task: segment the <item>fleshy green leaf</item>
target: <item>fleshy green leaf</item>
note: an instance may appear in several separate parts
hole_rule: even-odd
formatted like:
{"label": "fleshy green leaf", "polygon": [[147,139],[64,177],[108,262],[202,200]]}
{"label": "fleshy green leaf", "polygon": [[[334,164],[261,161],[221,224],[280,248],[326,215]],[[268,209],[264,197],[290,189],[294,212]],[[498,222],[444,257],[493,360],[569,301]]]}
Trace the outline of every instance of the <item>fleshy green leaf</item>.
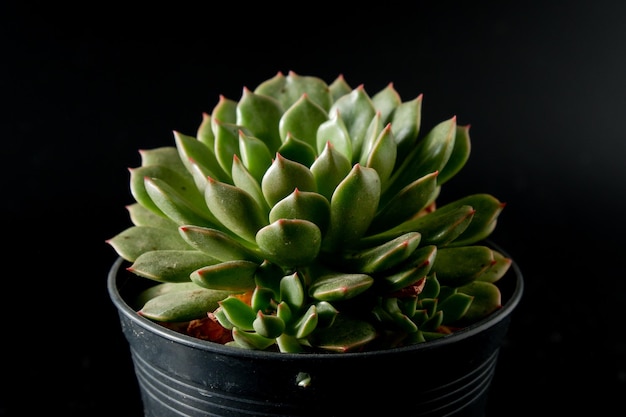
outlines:
{"label": "fleshy green leaf", "polygon": [[215,217],[227,228],[246,241],[254,243],[257,231],[267,224],[267,220],[263,210],[258,205],[253,197],[249,194],[241,189],[234,186],[211,179],[209,179],[207,187],[205,191],[205,198],[208,207]]}
{"label": "fleshy green leaf", "polygon": [[512,264],[512,259],[504,255],[500,251],[492,250],[494,257],[495,262],[476,278],[478,280],[486,282],[494,283],[500,280],[506,273],[510,268]]}
{"label": "fleshy green leaf", "polygon": [[279,124],[279,129],[281,140],[285,140],[289,134],[315,148],[316,146],[317,131],[321,124],[328,120],[328,115],[325,110],[315,103],[304,93],[301,98],[292,105],[283,115]]}
{"label": "fleshy green leaf", "polygon": [[369,126],[376,113],[373,102],[366,92],[363,85],[360,85],[349,94],[342,96],[334,102],[328,113],[330,115],[339,113],[349,133],[352,143],[352,151],[357,160],[360,155],[366,133]]}
{"label": "fleshy green leaf", "polygon": [[272,206],[290,194],[296,189],[303,191],[317,191],[317,186],[312,173],[307,167],[301,164],[283,157],[277,153],[274,161],[263,177],[261,187],[266,200],[270,206]]}
{"label": "fleshy green leaf", "polygon": [[450,324],[456,322],[464,316],[469,309],[472,303],[473,297],[469,295],[461,293],[455,293],[443,300],[438,307],[439,311],[443,312],[443,320],[441,324]]}
{"label": "fleshy green leaf", "polygon": [[386,124],[391,121],[391,116],[399,105],[401,104],[401,98],[398,92],[394,88],[393,83],[388,83],[386,87],[372,96],[372,102],[376,111],[380,112],[383,124]]}
{"label": "fleshy green leaf", "polygon": [[[407,185],[419,178],[427,174],[441,170],[448,161],[452,152],[456,135],[456,116],[438,124],[423,138],[411,150],[386,184],[386,188],[383,192],[384,199],[388,199]],[[403,154],[398,149],[398,156]]]}
{"label": "fleshy green leaf", "polygon": [[297,188],[295,191],[274,205],[269,214],[269,221],[272,223],[280,219],[300,219],[307,220],[316,224],[323,234],[328,226],[330,215],[330,204],[327,199],[318,193],[313,192],[299,191]]}
{"label": "fleshy green leaf", "polygon": [[260,335],[267,338],[276,338],[280,336],[285,329],[285,325],[284,321],[280,318],[276,316],[263,314],[263,311],[258,311],[255,319],[253,323],[253,329]]}
{"label": "fleshy green leaf", "polygon": [[353,319],[344,315],[339,314],[331,327],[319,329],[309,337],[311,343],[320,348],[325,350],[339,353],[346,352],[357,351],[375,339],[377,335],[377,332],[373,325],[365,321]]}
{"label": "fleshy green leaf", "polygon": [[468,322],[472,322],[477,321],[496,311],[502,306],[501,293],[499,288],[495,285],[493,283],[481,281],[475,281],[458,288],[458,292],[471,296],[473,299],[472,303],[462,319]]}
{"label": "fleshy green leaf", "polygon": [[304,306],[305,298],[305,294],[303,284],[297,272],[283,277],[280,283],[280,298],[290,306],[292,312],[298,310]]}
{"label": "fleshy green leaf", "polygon": [[193,249],[180,235],[177,229],[165,229],[157,227],[145,226],[131,226],[118,234],[112,238],[108,239],[106,243],[110,244],[121,257],[128,261],[133,262],[142,254],[154,250],[191,250]]}
{"label": "fleshy green leaf", "polygon": [[190,277],[193,282],[202,287],[207,288],[235,292],[241,292],[255,289],[254,274],[259,264],[248,261],[238,260],[224,262],[204,267],[193,272]]}
{"label": "fleshy green leaf", "polygon": [[408,185],[397,194],[390,199],[385,206],[380,209],[377,213],[368,232],[370,234],[381,232],[394,227],[415,216],[422,210],[434,201],[438,194],[438,190],[437,179],[438,173],[434,172],[426,175],[416,180]]}
{"label": "fleshy green leaf", "polygon": [[261,256],[242,244],[231,236],[221,231],[214,229],[197,226],[187,225],[180,227],[179,232],[188,244],[217,260],[222,261],[245,260],[258,263],[262,262]]}
{"label": "fleshy green leaf", "polygon": [[219,302],[219,305],[229,322],[234,326],[242,330],[249,331],[254,330],[253,324],[257,317],[256,312],[247,304],[239,298],[234,296],[229,296]]}
{"label": "fleshy green leaf", "polygon": [[422,94],[412,100],[399,104],[393,113],[390,121],[392,128],[393,136],[396,142],[399,156],[399,162],[401,163],[406,155],[409,155],[411,151],[414,147],[417,141],[421,123],[421,116]]}
{"label": "fleshy green leaf", "polygon": [[174,131],[174,136],[176,145],[180,158],[185,165],[187,170],[191,171],[191,164],[192,162],[202,167],[203,172],[207,175],[222,180],[226,180],[230,177],[222,168],[216,159],[213,148],[209,148],[202,142],[193,137]]}
{"label": "fleshy green leaf", "polygon": [[489,247],[477,245],[475,246],[439,248],[437,252],[436,258],[433,266],[433,270],[441,284],[456,287],[466,284],[474,280],[488,268],[495,263],[493,251]]}
{"label": "fleshy green leaf", "polygon": [[322,237],[319,227],[315,224],[309,221],[301,219],[280,219],[259,230],[256,237],[256,242],[264,257],[270,261],[287,268],[307,265],[317,257],[320,249]]}
{"label": "fleshy green leaf", "polygon": [[193,271],[208,265],[214,264],[218,262],[215,258],[199,251],[193,250],[155,250],[141,254],[128,269],[135,274],[155,281],[166,282],[185,282],[190,281],[190,276]]}
{"label": "fleshy green leaf", "polygon": [[236,124],[242,126],[246,126],[254,137],[258,138],[261,142],[265,144],[269,154],[271,155],[275,153],[282,143],[279,133],[278,127],[283,111],[281,104],[274,98],[266,95],[257,94],[251,91],[247,88],[244,88],[242,96],[237,106],[237,113]]}
{"label": "fleshy green leaf", "polygon": [[380,180],[375,170],[356,164],[348,175],[337,187],[331,199],[331,209],[330,226],[323,243],[325,250],[331,251],[352,246],[363,236],[369,227],[377,209],[380,196]]}
{"label": "fleshy green leaf", "polygon": [[329,115],[329,119],[320,124],[316,134],[316,141],[315,145],[318,153],[322,153],[325,147],[331,144],[334,149],[345,157],[349,161],[351,161],[353,157],[352,141],[350,135],[341,116],[338,112]]}
{"label": "fleshy green leaf", "polygon": [[232,329],[232,335],[235,342],[238,347],[254,350],[264,350],[275,344],[275,339],[265,337],[259,334],[252,332],[246,332],[236,327]]}
{"label": "fleshy green leaf", "polygon": [[394,137],[391,130],[391,125],[387,125],[382,131],[374,143],[366,161],[365,166],[375,169],[377,171],[382,184],[387,181],[393,171],[397,153],[397,149]]}
{"label": "fleshy green leaf", "polygon": [[144,179],[145,185],[145,189],[150,198],[163,214],[179,225],[190,224],[195,224],[207,227],[221,227],[219,222],[203,202],[190,200],[177,192],[174,188],[164,181],[158,178],[146,178]]}
{"label": "fleshy green leaf", "polygon": [[315,149],[307,143],[294,137],[290,132],[287,136],[278,150],[278,153],[285,158],[301,164],[305,166],[311,166],[315,161],[317,157],[317,153]]}
{"label": "fleshy green leaf", "polygon": [[355,251],[345,252],[339,255],[337,261],[341,268],[346,268],[363,273],[370,274],[390,269],[408,258],[420,243],[421,235],[415,232],[410,232],[377,246],[370,248]]}
{"label": "fleshy green leaf", "polygon": [[457,125],[454,146],[450,157],[444,167],[440,170],[438,178],[439,185],[443,184],[453,177],[464,167],[470,156],[471,146],[469,132],[469,125],[461,126]]}
{"label": "fleshy green leaf", "polygon": [[309,295],[317,300],[324,301],[334,301],[350,299],[362,293],[372,286],[374,282],[373,278],[366,274],[331,273],[317,278],[309,287]]}
{"label": "fleshy green leaf", "polygon": [[350,172],[352,168],[350,161],[342,154],[335,149],[328,141],[323,151],[311,166],[310,170],[314,177],[317,187],[318,192],[330,201],[337,186]]}
{"label": "fleshy green leaf", "polygon": [[154,321],[165,322],[183,322],[206,317],[208,312],[212,311],[218,306],[218,302],[227,296],[225,292],[201,288],[197,287],[196,289],[188,290],[171,291],[155,297],[149,300],[137,313]]}

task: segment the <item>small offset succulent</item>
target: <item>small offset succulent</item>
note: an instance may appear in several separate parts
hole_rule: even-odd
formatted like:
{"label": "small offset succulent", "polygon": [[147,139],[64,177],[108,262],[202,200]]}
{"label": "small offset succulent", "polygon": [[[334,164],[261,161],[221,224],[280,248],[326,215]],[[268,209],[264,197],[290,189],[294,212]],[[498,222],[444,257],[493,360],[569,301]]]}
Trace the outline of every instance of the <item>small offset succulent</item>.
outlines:
{"label": "small offset succulent", "polygon": [[512,259],[485,243],[505,205],[491,194],[472,194],[445,204],[436,204],[442,186],[460,171],[470,155],[469,125],[458,125],[455,116],[420,134],[422,95],[404,102],[391,83],[371,97],[362,85],[352,89],[341,74],[330,85],[318,77],[279,72],[252,90],[245,88],[238,102],[221,95],[211,114],[205,113],[194,137],[174,130],[175,146],[140,151],[141,166],[130,169],[130,190],[136,202],[127,206],[133,225],[107,241],[134,274],[155,281],[138,299],[137,314],[187,334],[238,347],[281,352],[349,352],[382,349],[424,342],[446,336],[486,317],[501,307],[501,294],[496,282],[506,274]]}

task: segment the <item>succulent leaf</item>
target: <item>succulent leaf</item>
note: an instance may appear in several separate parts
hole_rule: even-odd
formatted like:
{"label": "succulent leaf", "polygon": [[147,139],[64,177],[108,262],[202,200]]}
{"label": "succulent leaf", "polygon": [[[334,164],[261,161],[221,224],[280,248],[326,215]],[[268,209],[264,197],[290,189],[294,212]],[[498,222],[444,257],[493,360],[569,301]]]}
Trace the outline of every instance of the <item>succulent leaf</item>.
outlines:
{"label": "succulent leaf", "polygon": [[[388,291],[398,291],[402,289],[415,284],[426,277],[431,272],[438,250],[435,245],[429,245],[413,251],[408,262],[396,272],[388,275],[384,277],[385,287]],[[423,286],[421,291],[423,292]]]}
{"label": "succulent leaf", "polygon": [[150,178],[146,177],[144,180],[146,192],[154,203],[162,213],[179,225],[188,224],[195,224],[207,227],[219,227],[220,223],[208,209],[206,205],[199,201],[190,201],[180,194],[166,182],[158,178]]}
{"label": "succulent leaf", "polygon": [[282,334],[285,329],[285,325],[284,321],[280,318],[274,315],[269,315],[265,314],[261,311],[258,311],[255,319],[253,323],[253,330],[260,335],[264,337],[274,339],[278,337]]}
{"label": "succulent leaf", "polygon": [[410,154],[418,139],[421,123],[421,116],[422,94],[412,100],[399,104],[393,113],[390,122],[391,123],[393,136],[396,142],[399,156],[398,162],[401,163],[406,155]]}
{"label": "succulent leaf", "polygon": [[198,127],[196,131],[196,136],[198,141],[202,143],[212,152],[214,152],[215,141],[215,137],[213,133],[212,126],[212,116],[205,112],[203,112],[201,122]]}
{"label": "succulent leaf", "polygon": [[316,300],[333,302],[331,301],[348,300],[364,292],[373,285],[374,280],[370,275],[364,274],[359,274],[335,273],[325,275],[317,278],[309,287],[309,295]]}
{"label": "succulent leaf", "polygon": [[237,124],[237,101],[228,98],[223,95],[219,95],[218,103],[216,105],[212,110],[212,123],[211,127],[214,133],[216,132],[219,123]]}
{"label": "succulent leaf", "polygon": [[394,227],[410,219],[420,212],[434,201],[438,194],[438,172],[433,172],[419,178],[408,185],[397,194],[390,199],[376,214],[369,229],[368,234],[377,233]]}
{"label": "succulent leaf", "polygon": [[309,168],[297,162],[286,159],[281,154],[276,154],[274,161],[265,174],[262,180],[261,187],[264,195],[267,202],[272,206],[290,194],[296,189],[303,191],[317,191],[317,186],[313,175]]}
{"label": "succulent leaf", "polygon": [[399,225],[392,228],[373,235],[368,236],[361,239],[360,245],[365,246],[379,244],[393,238],[412,231],[416,231],[420,233],[422,237],[421,242],[424,245],[433,245],[444,246],[448,244],[458,237],[468,226],[472,220],[475,212],[474,208],[468,205],[454,206],[446,210],[437,209],[424,215],[415,217],[404,222]]}
{"label": "succulent leaf", "polygon": [[205,197],[206,203],[209,209],[221,224],[246,241],[254,243],[256,234],[258,230],[267,225],[267,217],[251,195],[245,191],[235,186],[220,182],[213,179],[209,179],[208,184],[205,190]]}
{"label": "succulent leaf", "polygon": [[332,327],[320,328],[309,337],[310,343],[326,351],[342,353],[356,351],[374,340],[377,336],[377,332],[374,326],[368,322],[348,317],[344,315],[339,315],[334,322]]}
{"label": "succulent leaf", "polygon": [[176,250],[191,250],[193,249],[180,235],[176,229],[164,229],[159,227],[143,226],[131,226],[113,237],[107,240],[106,243],[110,244],[121,257],[128,261],[133,262],[142,254],[154,250],[165,250],[169,249]]}
{"label": "succulent leaf", "polygon": [[251,306],[247,304],[239,298],[234,296],[229,296],[218,303],[229,322],[236,327],[245,331],[254,331],[254,326],[253,324],[257,317],[257,312],[253,310]]}
{"label": "succulent leaf", "polygon": [[374,169],[365,167],[355,164],[351,171],[337,187],[331,199],[331,213],[329,229],[324,238],[323,246],[329,251],[333,251],[340,247],[351,247],[363,236],[369,227],[377,209],[380,197],[380,180],[377,173]]}
{"label": "succulent leaf", "polygon": [[286,110],[280,120],[279,126],[280,138],[284,141],[289,134],[315,148],[316,146],[317,131],[321,124],[328,120],[328,115],[325,110],[311,100],[305,92],[302,97]]}
{"label": "succulent leaf", "polygon": [[346,126],[340,114],[337,112],[330,115],[328,120],[325,121],[320,124],[316,132],[316,148],[318,153],[322,153],[326,146],[331,145],[349,161],[352,160],[353,151],[351,138]]}
{"label": "succulent leaf", "polygon": [[163,166],[168,168],[184,178],[188,178],[189,176],[188,172],[186,172],[186,168],[179,156],[179,151],[173,146],[164,146],[159,148],[149,149],[143,149],[139,151],[141,158],[141,166]]}
{"label": "succulent leaf", "polygon": [[189,282],[191,273],[196,270],[205,266],[217,263],[217,259],[203,252],[194,250],[155,250],[141,254],[128,269],[130,271],[140,276],[161,282]]}
{"label": "succulent leaf", "polygon": [[337,316],[339,312],[330,302],[324,301],[320,301],[315,304],[318,316],[318,327],[328,327],[332,325]]}
{"label": "succulent leaf", "polygon": [[254,289],[255,285],[254,276],[258,265],[253,262],[240,260],[228,261],[212,265],[206,266],[195,271],[190,275],[191,280],[201,287],[234,292],[242,292]]}
{"label": "succulent leaf", "polygon": [[289,195],[274,205],[269,214],[269,221],[272,223],[280,219],[298,219],[307,220],[317,225],[323,235],[329,225],[330,213],[330,204],[327,199],[318,193],[302,191],[297,189]]}
{"label": "succulent leaf", "polygon": [[474,244],[487,238],[495,228],[498,216],[506,205],[490,194],[480,193],[466,196],[439,208],[448,210],[460,205],[470,205],[474,208],[475,213],[469,226],[450,244],[456,246],[464,246]]}
{"label": "succulent leaf", "polygon": [[442,185],[457,174],[464,167],[470,156],[471,146],[469,132],[470,125],[461,126],[457,125],[453,149],[450,157],[444,167],[440,170],[438,178],[439,185]]}
{"label": "succulent leaf", "polygon": [[297,272],[283,277],[280,282],[280,298],[289,305],[292,312],[293,313],[303,307],[305,303],[305,293],[303,285]]}
{"label": "succulent leaf", "polygon": [[283,113],[283,109],[280,104],[275,98],[265,95],[255,93],[244,87],[242,96],[236,108],[236,124],[240,126],[246,126],[250,131],[252,136],[256,137],[266,145],[270,155],[274,154],[281,145],[281,140],[278,127]]}
{"label": "succulent leaf", "polygon": [[453,247],[439,248],[435,259],[433,270],[436,274],[440,284],[455,287],[463,285],[475,280],[481,274],[495,263],[494,254],[492,250],[486,246],[479,245],[475,246]]}
{"label": "succulent leaf", "polygon": [[276,343],[279,347],[279,351],[285,353],[301,353],[304,349],[302,343],[294,336],[282,333],[283,334],[276,338]]}
{"label": "succulent leaf", "polygon": [[153,211],[138,203],[133,203],[126,206],[126,208],[133,224],[137,226],[149,226],[167,229],[177,229],[179,225],[170,219],[161,215],[157,214]]}
{"label": "succulent leaf", "polygon": [[306,93],[310,100],[326,111],[330,108],[332,102],[333,102],[329,87],[324,81],[316,77],[310,76],[302,76],[290,70],[287,76],[279,72],[272,78],[265,81],[258,85],[254,92],[258,94],[264,94],[273,97],[279,101],[283,109],[288,109]]}
{"label": "succulent leaf", "polygon": [[[332,98],[332,102],[336,101],[340,97],[346,94],[348,94],[352,91],[352,87],[348,84],[342,74],[340,74],[335,78],[329,86],[330,93]],[[328,107],[330,107],[330,102]]]}
{"label": "succulent leaf", "polygon": [[487,282],[494,283],[500,280],[506,273],[510,268],[512,264],[512,259],[504,255],[500,251],[492,250],[494,257],[495,262],[482,273],[477,277],[477,280]]}
{"label": "succulent leaf", "polygon": [[[376,113],[373,102],[366,92],[362,84],[348,94],[341,97],[336,100],[331,107],[328,113],[331,115],[337,113],[340,115],[349,133],[352,143],[352,151],[354,156],[360,156],[361,149],[363,145],[366,133],[369,126]],[[351,162],[356,162],[353,158],[350,158]]]}
{"label": "succulent leaf", "polygon": [[417,327],[413,321],[406,315],[402,311],[399,306],[397,298],[387,298],[384,302],[384,309],[387,313],[389,317],[394,324],[404,331],[410,333],[417,331]]}
{"label": "succulent leaf", "polygon": [[336,256],[339,258],[334,261],[343,268],[346,268],[367,274],[371,274],[389,269],[395,266],[408,258],[413,253],[420,243],[421,235],[416,232],[409,232],[375,247],[358,250],[344,252]]}
{"label": "succulent leaf", "polygon": [[216,309],[219,301],[225,297],[226,293],[222,291],[218,291],[197,287],[194,289],[188,289],[173,291],[169,291],[148,300],[138,312],[142,316],[155,321],[164,322],[183,322],[206,317],[207,311],[212,311]]}
{"label": "succulent leaf", "polygon": [[253,309],[258,312],[263,312],[270,311],[276,308],[274,300],[278,293],[269,288],[257,286],[253,292],[250,300],[250,304]]}
{"label": "succulent leaf", "polygon": [[468,322],[473,322],[481,319],[499,309],[502,305],[501,293],[498,287],[491,282],[479,281],[475,281],[458,288],[458,292],[472,297],[473,300],[469,308],[462,318],[464,320]]}
{"label": "succulent leaf", "polygon": [[382,183],[386,182],[392,173],[394,168],[394,163],[396,159],[397,149],[394,137],[391,130],[391,126],[389,123],[382,131],[372,146],[365,163],[365,166],[376,170]]}
{"label": "succulent leaf", "polygon": [[275,339],[271,338],[267,338],[257,333],[253,332],[247,332],[236,327],[232,328],[232,335],[235,343],[238,347],[254,350],[264,350],[275,344]]}
{"label": "succulent leaf", "polygon": [[262,257],[257,253],[242,244],[228,234],[218,230],[199,226],[185,225],[179,228],[180,234],[187,243],[196,249],[205,253],[215,259],[221,261],[245,260],[258,263],[262,263]]}
{"label": "succulent leaf", "polygon": [[387,187],[383,192],[383,199],[389,198],[394,195],[403,188],[415,180],[425,175],[442,169],[448,161],[452,152],[453,147],[456,134],[456,117],[452,117],[451,119],[441,122],[431,129],[427,135],[417,142],[416,146],[412,148],[390,179],[387,183]]}
{"label": "succulent leaf", "polygon": [[285,158],[301,164],[305,166],[311,166],[315,161],[317,157],[317,153],[314,148],[307,143],[294,137],[290,132],[287,136],[280,147],[277,152],[278,153]]}
{"label": "succulent leaf", "polygon": [[310,170],[314,177],[317,187],[318,192],[330,201],[337,186],[350,172],[352,168],[350,162],[344,155],[337,151],[331,143],[327,142],[323,151],[311,166]]}
{"label": "succulent leaf", "polygon": [[462,293],[455,293],[443,300],[438,306],[438,310],[443,313],[441,324],[451,324],[461,319],[466,313],[468,311],[473,300],[472,296]]}
{"label": "succulent leaf", "polygon": [[251,132],[242,126],[231,123],[222,122],[222,121],[214,119],[214,127],[215,143],[214,152],[217,160],[223,171],[230,174],[232,169],[233,156],[237,155],[241,159],[241,155],[239,149],[239,138],[240,134],[252,136]]}
{"label": "succulent leaf", "polygon": [[235,156],[233,160],[232,173],[233,185],[248,193],[254,200],[262,211],[264,216],[268,214],[270,209],[260,187],[260,183],[255,179],[241,162],[239,158]]}
{"label": "succulent leaf", "polygon": [[213,148],[209,148],[202,142],[193,137],[174,131],[174,137],[179,156],[182,161],[185,165],[188,171],[192,171],[191,164],[194,163],[201,167],[206,176],[210,176],[225,181],[229,179],[229,175],[224,171],[218,162],[213,152]]}
{"label": "succulent leaf", "polygon": [[310,305],[306,312],[294,323],[291,326],[290,333],[292,333],[295,338],[300,339],[304,338],[308,336],[316,329],[318,322],[318,317],[315,305]]}
{"label": "succulent leaf", "polygon": [[387,86],[372,96],[372,102],[377,112],[380,112],[380,116],[383,124],[388,124],[391,120],[391,116],[402,101],[399,93],[395,89],[393,83],[388,83]]}
{"label": "succulent leaf", "polygon": [[306,265],[314,260],[320,251],[322,236],[320,229],[316,224],[304,219],[280,219],[260,229],[256,236],[256,242],[261,252],[265,258],[283,267],[296,267]]}
{"label": "succulent leaf", "polygon": [[441,286],[437,279],[435,274],[429,274],[426,280],[420,296],[421,299],[435,299],[439,296]]}
{"label": "succulent leaf", "polygon": [[130,190],[132,195],[138,203],[160,215],[167,217],[151,198],[145,186],[145,178],[158,178],[172,187],[181,195],[187,199],[194,202],[198,202],[197,194],[199,193],[192,176],[181,176],[175,171],[165,166],[157,165],[148,165],[129,169],[130,173]]}
{"label": "succulent leaf", "polygon": [[[267,169],[272,163],[272,156],[275,153],[262,140],[256,137],[244,134],[243,132],[239,132],[239,149],[242,163],[259,185]],[[235,154],[234,158],[238,158]]]}
{"label": "succulent leaf", "polygon": [[[383,123],[381,111],[377,111],[375,115],[370,122],[365,134],[362,145],[358,163],[366,166],[367,162],[370,158],[370,154],[374,145],[381,134],[386,125]],[[394,155],[390,163],[395,166],[396,159],[397,155]]]}

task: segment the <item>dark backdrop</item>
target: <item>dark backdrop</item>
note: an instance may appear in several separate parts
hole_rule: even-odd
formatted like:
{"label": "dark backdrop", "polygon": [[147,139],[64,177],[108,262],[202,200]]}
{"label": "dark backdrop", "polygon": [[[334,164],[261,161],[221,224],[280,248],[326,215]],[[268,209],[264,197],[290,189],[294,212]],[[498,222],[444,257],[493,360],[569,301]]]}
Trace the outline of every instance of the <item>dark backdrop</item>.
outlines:
{"label": "dark backdrop", "polygon": [[106,273],[116,254],[104,242],[129,224],[124,206],[130,202],[127,168],[139,164],[138,149],[173,144],[172,129],[194,135],[203,111],[210,112],[221,94],[238,100],[245,85],[251,88],[280,71],[319,76],[329,82],[341,73],[352,86],[362,84],[372,93],[392,82],[405,100],[423,92],[423,125],[429,127],[456,114],[460,123],[470,124],[474,151],[462,175],[446,187],[449,195],[482,191],[492,193],[507,203],[494,238],[515,258],[526,278],[526,294],[514,317],[506,344],[502,350],[491,396],[490,417],[579,412],[618,416],[626,386],[624,215],[626,211],[626,137],[624,125],[626,110],[626,2],[574,2],[564,5],[522,2],[509,5],[482,3],[395,6],[389,3],[337,10],[338,4],[247,6],[243,4],[157,10],[154,3],[135,12],[102,4],[90,8],[28,5],[2,7],[0,81],[2,102],[2,163],[3,273],[3,387],[0,391],[0,416],[17,416],[46,412],[69,416],[140,416],[141,410],[128,350],[106,291]]}

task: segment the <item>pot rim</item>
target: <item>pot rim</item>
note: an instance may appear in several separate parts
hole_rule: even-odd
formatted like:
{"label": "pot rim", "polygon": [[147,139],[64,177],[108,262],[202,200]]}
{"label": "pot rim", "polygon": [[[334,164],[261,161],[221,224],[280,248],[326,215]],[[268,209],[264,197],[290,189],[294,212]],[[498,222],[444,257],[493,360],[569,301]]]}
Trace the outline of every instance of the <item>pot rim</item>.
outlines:
{"label": "pot rim", "polygon": [[210,351],[224,355],[234,355],[248,357],[252,359],[272,357],[276,359],[295,360],[300,359],[304,360],[317,359],[321,360],[336,359],[340,357],[385,356],[416,349],[433,349],[452,344],[473,336],[489,327],[494,326],[510,316],[520,302],[524,289],[524,280],[521,270],[518,265],[508,253],[495,243],[487,240],[487,244],[512,259],[511,269],[507,274],[513,273],[516,283],[510,295],[502,307],[487,317],[458,331],[438,339],[407,346],[362,352],[347,352],[343,353],[327,352],[287,353],[257,350],[250,350],[199,339],[169,329],[139,315],[123,298],[118,289],[117,280],[120,268],[125,260],[118,256],[108,272],[107,285],[109,296],[119,313],[124,315],[138,325],[164,338],[202,350]]}

